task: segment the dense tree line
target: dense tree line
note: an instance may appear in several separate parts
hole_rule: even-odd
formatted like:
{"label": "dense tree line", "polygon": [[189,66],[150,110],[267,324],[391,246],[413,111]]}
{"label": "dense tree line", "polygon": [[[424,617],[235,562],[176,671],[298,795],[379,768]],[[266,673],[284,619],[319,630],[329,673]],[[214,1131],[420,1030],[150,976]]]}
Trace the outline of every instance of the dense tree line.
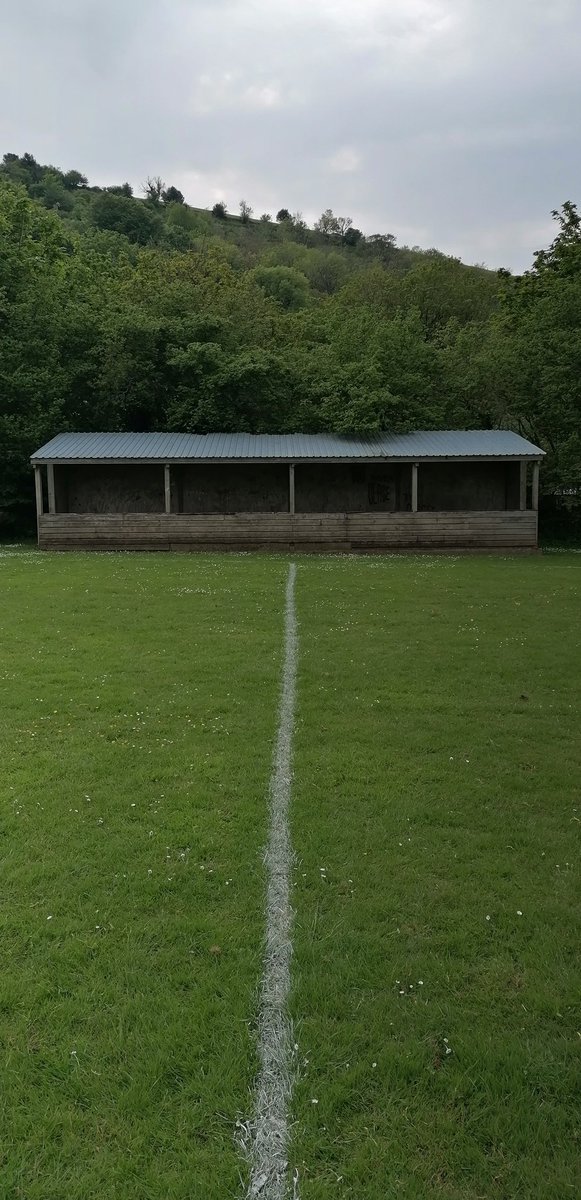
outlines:
{"label": "dense tree line", "polygon": [[314,230],[287,209],[254,220],[250,206],[242,201],[238,217],[189,207],[180,192],[157,177],[149,179],[139,200],[127,183],[107,189],[90,188],[82,173],[41,166],[29,155],[6,155],[0,171],[0,511],[5,531],[25,530],[32,516],[32,488],[28,461],[31,451],[61,429],[135,429],[353,432],[426,428],[507,426],[521,431],[548,451],[542,478],[546,512],[567,513],[570,530],[581,527],[581,221],[572,203],[555,215],[558,227],[553,245],[536,255],[531,270],[519,278],[466,265],[436,252],[396,247],[392,234],[365,238],[349,222],[326,210]]}

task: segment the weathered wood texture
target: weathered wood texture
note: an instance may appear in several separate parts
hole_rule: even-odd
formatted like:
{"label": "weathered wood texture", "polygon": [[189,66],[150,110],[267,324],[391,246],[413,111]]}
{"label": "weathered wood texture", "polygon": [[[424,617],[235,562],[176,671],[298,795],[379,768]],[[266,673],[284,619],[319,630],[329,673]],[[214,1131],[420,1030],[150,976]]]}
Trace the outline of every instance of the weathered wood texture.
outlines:
{"label": "weathered wood texture", "polygon": [[520,510],[526,510],[527,504],[527,464],[525,461],[521,461],[520,466],[520,475],[519,504]]}
{"label": "weathered wood texture", "polygon": [[532,501],[531,506],[533,510],[537,511],[539,506],[539,463],[535,462],[533,465],[532,490]]}
{"label": "weathered wood texture", "polygon": [[411,466],[411,509],[412,513],[416,514],[418,510],[418,464],[414,462]]}
{"label": "weathered wood texture", "polygon": [[54,465],[51,463],[47,463],[47,479],[48,501],[49,514],[56,514],[56,508],[55,479]]}
{"label": "weathered wood texture", "polygon": [[150,549],[310,549],[338,551],[413,549],[535,549],[537,545],[537,512],[528,511],[464,513],[456,512],[403,512],[380,514],[241,513],[232,515],[120,514],[76,514],[42,515],[39,519],[39,546],[44,549],[87,548]]}
{"label": "weathered wood texture", "polygon": [[171,512],[171,468],[169,464],[164,464],[164,510],[167,515]]}
{"label": "weathered wood texture", "polygon": [[35,490],[36,507],[37,519],[37,528],[38,526],[38,520],[42,515],[44,510],[43,497],[43,486],[42,475],[40,466],[34,466]]}

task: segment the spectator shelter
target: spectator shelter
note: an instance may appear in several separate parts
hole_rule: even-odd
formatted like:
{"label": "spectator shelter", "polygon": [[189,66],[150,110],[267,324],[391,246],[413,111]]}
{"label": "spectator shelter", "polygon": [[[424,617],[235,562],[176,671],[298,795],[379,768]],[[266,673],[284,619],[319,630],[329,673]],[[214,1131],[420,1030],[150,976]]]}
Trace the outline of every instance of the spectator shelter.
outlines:
{"label": "spectator shelter", "polygon": [[285,435],[144,433],[61,433],[31,456],[35,473],[39,547],[63,548],[191,550],[201,549],[346,551],[536,549],[539,467],[544,452],[516,433],[502,430],[375,434],[353,437],[325,434],[289,434]]}

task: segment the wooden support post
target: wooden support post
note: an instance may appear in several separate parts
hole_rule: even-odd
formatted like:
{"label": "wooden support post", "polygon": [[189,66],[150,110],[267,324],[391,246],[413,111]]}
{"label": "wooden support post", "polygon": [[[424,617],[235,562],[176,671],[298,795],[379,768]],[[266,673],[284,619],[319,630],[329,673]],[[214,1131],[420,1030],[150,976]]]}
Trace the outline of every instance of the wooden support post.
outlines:
{"label": "wooden support post", "polygon": [[164,495],[165,513],[167,514],[171,513],[171,473],[169,464],[164,464]]}
{"label": "wooden support post", "polygon": [[48,463],[47,466],[48,501],[48,509],[50,514],[56,514],[56,509],[55,482],[54,475],[54,463]]}
{"label": "wooden support post", "polygon": [[411,504],[412,512],[418,512],[418,463],[412,463],[412,479]]}
{"label": "wooden support post", "polygon": [[37,524],[37,540],[40,541],[40,519],[43,514],[43,485],[41,467],[35,464],[34,469],[36,506]]}
{"label": "wooden support post", "polygon": [[539,501],[539,471],[540,465],[538,461],[533,463],[532,490],[532,508],[534,511],[538,511]]}
{"label": "wooden support post", "polygon": [[295,464],[289,464],[289,513],[295,515]]}
{"label": "wooden support post", "polygon": [[527,464],[526,460],[521,460],[520,465],[520,478],[519,501],[519,507],[521,511],[526,510],[527,504]]}

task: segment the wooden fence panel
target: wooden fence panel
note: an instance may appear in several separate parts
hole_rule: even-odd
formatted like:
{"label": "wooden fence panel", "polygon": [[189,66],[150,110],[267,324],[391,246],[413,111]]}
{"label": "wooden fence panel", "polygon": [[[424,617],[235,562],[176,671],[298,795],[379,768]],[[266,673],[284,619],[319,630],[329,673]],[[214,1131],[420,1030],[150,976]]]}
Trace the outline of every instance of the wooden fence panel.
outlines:
{"label": "wooden fence panel", "polygon": [[156,514],[43,514],[39,520],[39,544],[42,548],[197,549],[216,548],[310,549],[343,551],[356,550],[390,551],[396,549],[535,549],[537,545],[537,512],[520,510],[507,512],[401,512],[377,514],[251,513],[196,515]]}

